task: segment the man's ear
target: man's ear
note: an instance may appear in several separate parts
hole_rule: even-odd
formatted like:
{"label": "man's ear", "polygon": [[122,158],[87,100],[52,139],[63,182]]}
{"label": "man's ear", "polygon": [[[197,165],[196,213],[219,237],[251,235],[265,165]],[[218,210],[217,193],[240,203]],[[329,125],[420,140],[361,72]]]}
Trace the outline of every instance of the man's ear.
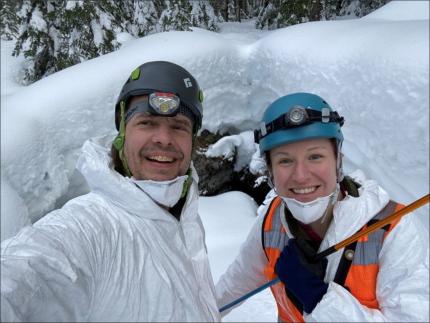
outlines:
{"label": "man's ear", "polygon": [[125,138],[124,134],[119,133],[116,137],[113,142],[113,144],[116,150],[119,151],[124,147]]}

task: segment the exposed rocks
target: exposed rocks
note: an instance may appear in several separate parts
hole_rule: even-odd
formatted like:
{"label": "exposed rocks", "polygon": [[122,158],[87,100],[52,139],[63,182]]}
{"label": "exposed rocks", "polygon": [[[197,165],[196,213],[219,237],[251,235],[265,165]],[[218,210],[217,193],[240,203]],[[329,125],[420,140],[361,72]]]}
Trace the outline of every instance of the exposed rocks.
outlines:
{"label": "exposed rocks", "polygon": [[255,187],[255,181],[257,177],[251,173],[247,167],[239,172],[234,172],[235,156],[227,160],[220,157],[210,158],[205,156],[204,152],[206,151],[208,146],[214,143],[227,134],[214,134],[204,129],[196,140],[195,144],[196,148],[193,157],[195,167],[199,175],[199,190],[201,195],[206,196],[214,195],[233,190],[244,192],[253,197],[255,201],[259,204],[263,201],[265,196],[270,189],[266,182],[261,183],[259,186]]}

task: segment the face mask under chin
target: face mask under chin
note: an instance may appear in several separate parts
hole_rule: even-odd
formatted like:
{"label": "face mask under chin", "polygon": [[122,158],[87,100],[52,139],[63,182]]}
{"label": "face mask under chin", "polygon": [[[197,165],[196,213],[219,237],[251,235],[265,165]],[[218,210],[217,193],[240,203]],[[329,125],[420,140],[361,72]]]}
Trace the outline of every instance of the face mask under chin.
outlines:
{"label": "face mask under chin", "polygon": [[326,215],[327,210],[329,206],[333,204],[337,201],[339,192],[339,185],[337,185],[335,190],[328,196],[320,197],[312,201],[308,202],[301,202],[295,199],[282,196],[278,194],[287,206],[294,218],[301,222],[305,224],[309,224],[316,221]]}
{"label": "face mask under chin", "polygon": [[174,178],[176,179],[165,181],[141,180],[137,180],[133,178],[130,180],[134,183],[143,191],[153,200],[157,203],[164,206],[169,208],[175,205],[179,200],[182,194],[184,188],[184,184],[188,177],[188,175],[185,175]]}

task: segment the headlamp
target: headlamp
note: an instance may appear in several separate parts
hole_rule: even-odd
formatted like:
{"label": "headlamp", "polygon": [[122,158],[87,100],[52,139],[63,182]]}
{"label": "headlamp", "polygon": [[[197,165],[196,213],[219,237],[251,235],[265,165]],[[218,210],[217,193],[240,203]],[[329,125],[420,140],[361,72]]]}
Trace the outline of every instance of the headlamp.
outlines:
{"label": "headlamp", "polygon": [[267,124],[263,123],[260,125],[260,129],[254,131],[254,138],[256,143],[259,143],[260,139],[278,130],[285,129],[293,128],[303,126],[315,122],[327,123],[332,122],[337,122],[341,127],[344,122],[344,118],[339,115],[336,111],[332,111],[328,108],[322,108],[321,111],[311,109],[310,107],[306,108],[302,106],[295,106],[289,111],[271,122]]}
{"label": "headlamp", "polygon": [[172,93],[154,92],[149,95],[149,102],[150,106],[154,109],[157,114],[164,115],[171,115],[175,113],[179,107],[180,103],[180,99]]}
{"label": "headlamp", "polygon": [[173,116],[180,112],[180,101],[179,97],[172,93],[158,92],[152,92],[147,97],[136,103],[130,106],[125,115],[125,123],[127,123],[136,113],[147,112],[154,115],[169,116]]}
{"label": "headlamp", "polygon": [[308,120],[308,115],[304,107],[296,106],[291,109],[286,115],[285,113],[285,120],[286,124],[290,124],[296,126],[300,125],[304,123]]}

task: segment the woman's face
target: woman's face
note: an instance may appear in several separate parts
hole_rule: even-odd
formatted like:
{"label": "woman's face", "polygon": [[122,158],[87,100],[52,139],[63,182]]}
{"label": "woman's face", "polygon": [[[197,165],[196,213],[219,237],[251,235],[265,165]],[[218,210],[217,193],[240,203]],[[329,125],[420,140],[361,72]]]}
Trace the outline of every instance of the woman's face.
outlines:
{"label": "woman's face", "polygon": [[331,194],[335,189],[337,181],[336,162],[335,150],[333,144],[330,139],[322,138],[311,139],[284,145],[270,150],[270,167],[277,192],[281,195],[289,198],[293,198],[301,202],[309,202],[321,197]]}

